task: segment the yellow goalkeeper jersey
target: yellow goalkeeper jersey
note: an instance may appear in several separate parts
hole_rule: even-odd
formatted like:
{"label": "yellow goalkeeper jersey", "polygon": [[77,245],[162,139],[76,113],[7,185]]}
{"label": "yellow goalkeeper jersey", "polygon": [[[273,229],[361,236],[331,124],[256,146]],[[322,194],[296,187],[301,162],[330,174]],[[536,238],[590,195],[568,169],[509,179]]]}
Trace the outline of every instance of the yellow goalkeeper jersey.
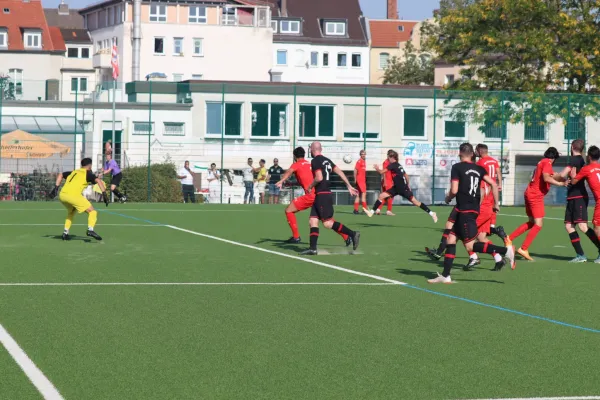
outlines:
{"label": "yellow goalkeeper jersey", "polygon": [[81,195],[83,191],[89,184],[94,184],[97,178],[94,173],[84,168],[83,168],[69,172],[63,172],[63,178],[65,179],[65,183],[61,191],[61,194],[74,195]]}

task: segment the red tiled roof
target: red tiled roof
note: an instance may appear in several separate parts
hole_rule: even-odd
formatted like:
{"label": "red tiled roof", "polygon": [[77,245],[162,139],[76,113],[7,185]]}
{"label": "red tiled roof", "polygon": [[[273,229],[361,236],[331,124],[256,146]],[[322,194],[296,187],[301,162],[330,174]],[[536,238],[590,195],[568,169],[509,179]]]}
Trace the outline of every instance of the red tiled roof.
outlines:
{"label": "red tiled roof", "polygon": [[[40,0],[30,0],[28,3],[21,0],[0,0],[0,9],[8,8],[11,11],[7,14],[0,10],[0,26],[8,31],[8,50],[24,50],[23,32],[27,29],[31,29],[40,30],[42,34],[42,51],[58,51],[65,50],[64,41],[60,38],[60,33],[51,35]],[[53,39],[56,36],[57,41],[55,46]]]}
{"label": "red tiled roof", "polygon": [[49,30],[53,45],[55,51],[66,51],[66,48],[65,41],[62,35],[61,29],[58,27],[49,27]]}
{"label": "red tiled roof", "polygon": [[[413,29],[418,22],[411,22],[399,20],[369,20],[371,37],[372,47],[387,48],[395,48],[399,46],[399,43],[409,41],[411,37]],[[400,25],[404,28],[402,32],[399,28]]]}

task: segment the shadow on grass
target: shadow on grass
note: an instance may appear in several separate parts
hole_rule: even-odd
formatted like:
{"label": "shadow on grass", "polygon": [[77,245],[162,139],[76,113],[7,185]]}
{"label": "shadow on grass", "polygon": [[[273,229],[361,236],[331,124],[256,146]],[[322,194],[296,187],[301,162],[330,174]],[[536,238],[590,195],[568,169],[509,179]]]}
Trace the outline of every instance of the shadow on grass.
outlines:
{"label": "shadow on grass", "polygon": [[[86,243],[90,243],[93,241],[92,240],[86,237],[82,237],[73,235],[70,235],[70,240],[68,241],[82,241]],[[62,241],[62,235],[44,235],[43,237]]]}
{"label": "shadow on grass", "polygon": [[[408,276],[421,276],[428,279],[435,278],[436,274],[430,271],[423,271],[411,270],[403,268],[397,268],[396,271],[400,274]],[[460,278],[455,281],[474,282],[483,282],[501,284],[505,282],[492,279],[468,279]],[[463,267],[454,266],[453,269],[460,269]]]}
{"label": "shadow on grass", "polygon": [[294,252],[298,253],[307,249],[309,244],[299,243],[287,243],[287,240],[282,240],[265,238],[261,238],[260,240],[256,242],[257,245],[267,243],[271,245],[280,249]]}
{"label": "shadow on grass", "polygon": [[[536,254],[532,254],[533,259],[538,258],[550,259],[560,261],[569,261],[575,257],[573,256],[562,256],[551,254],[546,254],[534,253]],[[520,258],[520,261],[528,262],[524,258]]]}

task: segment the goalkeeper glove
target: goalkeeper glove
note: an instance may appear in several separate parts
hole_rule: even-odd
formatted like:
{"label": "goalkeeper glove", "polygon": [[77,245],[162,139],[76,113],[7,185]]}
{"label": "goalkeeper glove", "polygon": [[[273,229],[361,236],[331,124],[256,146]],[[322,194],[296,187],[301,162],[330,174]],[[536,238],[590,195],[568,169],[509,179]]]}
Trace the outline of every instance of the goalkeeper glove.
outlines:
{"label": "goalkeeper glove", "polygon": [[109,203],[109,200],[108,195],[105,190],[102,194],[105,205],[108,207]]}
{"label": "goalkeeper glove", "polygon": [[49,198],[53,199],[57,196],[58,192],[59,186],[55,186],[53,190],[50,192],[49,197]]}

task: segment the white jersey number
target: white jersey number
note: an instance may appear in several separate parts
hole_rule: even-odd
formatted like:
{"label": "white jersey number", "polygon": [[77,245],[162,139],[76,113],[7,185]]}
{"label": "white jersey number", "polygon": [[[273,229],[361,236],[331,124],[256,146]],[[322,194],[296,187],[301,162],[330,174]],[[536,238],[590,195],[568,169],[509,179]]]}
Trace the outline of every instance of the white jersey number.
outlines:
{"label": "white jersey number", "polygon": [[469,192],[471,195],[475,197],[477,194],[479,187],[479,178],[474,176],[469,177],[471,178],[470,182],[471,184]]}

